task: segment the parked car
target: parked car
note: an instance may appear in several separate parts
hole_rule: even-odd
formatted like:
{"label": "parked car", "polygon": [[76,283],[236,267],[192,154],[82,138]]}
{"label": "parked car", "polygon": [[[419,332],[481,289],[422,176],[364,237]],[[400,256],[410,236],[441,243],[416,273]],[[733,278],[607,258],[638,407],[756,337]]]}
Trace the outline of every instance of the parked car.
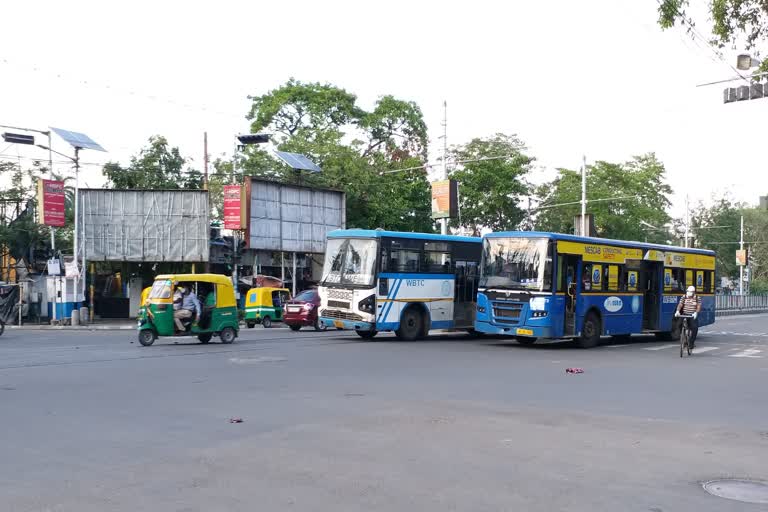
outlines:
{"label": "parked car", "polygon": [[310,289],[301,292],[294,298],[285,304],[284,321],[292,330],[297,331],[306,326],[313,326],[316,331],[324,331],[326,327],[319,319],[318,311],[320,303],[320,298],[316,289]]}

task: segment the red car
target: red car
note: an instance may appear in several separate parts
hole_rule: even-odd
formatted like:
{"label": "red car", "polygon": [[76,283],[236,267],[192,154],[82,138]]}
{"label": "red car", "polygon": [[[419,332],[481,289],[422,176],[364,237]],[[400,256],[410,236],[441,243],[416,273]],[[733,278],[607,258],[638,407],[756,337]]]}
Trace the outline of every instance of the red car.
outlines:
{"label": "red car", "polygon": [[296,297],[284,304],[284,316],[283,321],[287,325],[294,331],[298,331],[304,326],[313,326],[316,331],[323,331],[327,328],[323,323],[319,322],[318,310],[320,305],[320,298],[316,289],[310,289],[301,292]]}

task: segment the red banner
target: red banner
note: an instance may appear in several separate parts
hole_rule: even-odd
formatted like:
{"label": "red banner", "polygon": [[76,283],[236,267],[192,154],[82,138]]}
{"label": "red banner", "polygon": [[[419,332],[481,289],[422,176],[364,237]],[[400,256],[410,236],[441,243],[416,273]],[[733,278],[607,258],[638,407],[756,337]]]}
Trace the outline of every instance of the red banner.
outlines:
{"label": "red banner", "polygon": [[241,201],[242,187],[239,185],[224,185],[224,228],[226,229],[237,230],[244,229],[241,220],[241,213],[242,199]]}
{"label": "red banner", "polygon": [[64,182],[60,181],[40,179],[38,182],[38,206],[40,219],[40,223],[48,226],[61,227],[65,227],[65,193]]}

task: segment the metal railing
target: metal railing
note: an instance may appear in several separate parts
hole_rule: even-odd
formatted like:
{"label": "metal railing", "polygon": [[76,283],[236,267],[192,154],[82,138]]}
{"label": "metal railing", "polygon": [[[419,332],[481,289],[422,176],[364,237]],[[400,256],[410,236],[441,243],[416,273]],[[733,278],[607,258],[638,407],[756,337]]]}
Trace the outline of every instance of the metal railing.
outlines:
{"label": "metal railing", "polygon": [[734,312],[753,312],[768,311],[768,295],[716,295],[716,311],[719,313]]}

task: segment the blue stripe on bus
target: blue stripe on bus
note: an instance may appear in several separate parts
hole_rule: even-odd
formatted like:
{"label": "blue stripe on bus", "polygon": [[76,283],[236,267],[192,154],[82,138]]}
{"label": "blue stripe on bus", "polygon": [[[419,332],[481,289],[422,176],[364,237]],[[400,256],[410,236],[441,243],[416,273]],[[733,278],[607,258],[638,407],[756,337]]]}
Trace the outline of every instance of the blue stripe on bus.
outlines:
{"label": "blue stripe on bus", "polygon": [[455,279],[455,274],[436,274],[404,273],[382,273],[378,275],[382,278],[405,279],[415,279],[436,280]]}
{"label": "blue stripe on bus", "polygon": [[[383,316],[384,311],[386,311],[388,302],[387,304],[386,302],[383,307],[381,309],[379,313],[379,316],[377,320],[377,323],[384,319],[384,314]],[[395,286],[397,282],[396,279],[395,280],[390,288],[389,288],[387,297],[386,298],[387,300],[391,298],[392,293],[394,292]],[[384,276],[380,276],[385,278],[387,278]]]}
{"label": "blue stripe on bus", "polygon": [[393,287],[393,292],[390,298],[394,299],[388,303],[385,307],[386,313],[382,316],[382,320],[386,320],[394,304],[394,300],[396,297],[402,283],[404,279],[399,279]]}

